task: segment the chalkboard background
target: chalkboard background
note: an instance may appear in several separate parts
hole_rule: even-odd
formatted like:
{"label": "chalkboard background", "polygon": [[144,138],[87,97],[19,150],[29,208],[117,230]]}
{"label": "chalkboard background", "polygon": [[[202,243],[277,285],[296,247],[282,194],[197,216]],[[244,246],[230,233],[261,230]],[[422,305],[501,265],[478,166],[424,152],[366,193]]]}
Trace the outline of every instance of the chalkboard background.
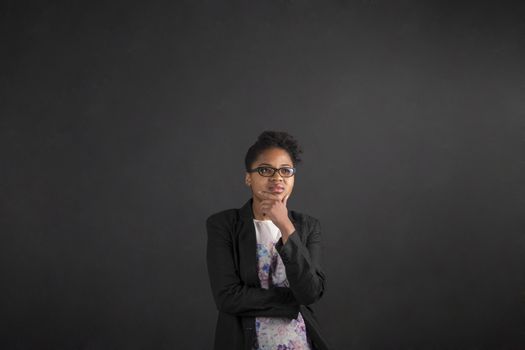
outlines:
{"label": "chalkboard background", "polygon": [[4,2],[1,13],[2,42],[0,152],[0,349],[211,349],[217,312],[211,296],[205,262],[205,218],[213,212],[241,206],[251,195],[243,182],[245,152],[263,130],[286,130],[299,140],[305,151],[288,207],[318,217],[323,229],[327,291],[315,308],[324,332],[336,349],[525,349],[525,173],[525,7],[516,2],[392,1],[269,1],[77,2]]}

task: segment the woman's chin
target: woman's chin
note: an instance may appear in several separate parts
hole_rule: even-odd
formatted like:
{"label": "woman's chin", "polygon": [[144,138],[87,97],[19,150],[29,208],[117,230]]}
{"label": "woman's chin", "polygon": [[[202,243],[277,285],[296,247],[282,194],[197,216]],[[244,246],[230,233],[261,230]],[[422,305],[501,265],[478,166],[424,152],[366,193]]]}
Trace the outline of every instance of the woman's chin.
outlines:
{"label": "woman's chin", "polygon": [[[282,201],[286,196],[290,194],[291,193],[281,192],[274,192],[266,190],[261,190],[264,191],[266,193],[271,194],[277,198],[277,199]],[[252,191],[252,196],[260,200],[263,200],[267,198],[259,194]]]}
{"label": "woman's chin", "polygon": [[276,194],[278,197],[278,199],[282,201],[288,194],[289,193],[282,192],[284,193],[280,193]]}

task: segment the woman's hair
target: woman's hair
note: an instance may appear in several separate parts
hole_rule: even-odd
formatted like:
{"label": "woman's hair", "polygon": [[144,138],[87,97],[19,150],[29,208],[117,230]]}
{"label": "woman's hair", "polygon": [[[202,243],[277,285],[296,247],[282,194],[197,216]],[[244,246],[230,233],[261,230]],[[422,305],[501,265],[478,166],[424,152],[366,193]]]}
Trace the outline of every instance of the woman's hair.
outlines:
{"label": "woman's hair", "polygon": [[272,148],[281,148],[288,152],[293,162],[294,167],[301,162],[300,154],[304,152],[294,137],[286,132],[272,131],[267,130],[262,132],[258,137],[257,141],[248,149],[245,158],[245,167],[247,171],[251,169],[252,164],[263,151]]}

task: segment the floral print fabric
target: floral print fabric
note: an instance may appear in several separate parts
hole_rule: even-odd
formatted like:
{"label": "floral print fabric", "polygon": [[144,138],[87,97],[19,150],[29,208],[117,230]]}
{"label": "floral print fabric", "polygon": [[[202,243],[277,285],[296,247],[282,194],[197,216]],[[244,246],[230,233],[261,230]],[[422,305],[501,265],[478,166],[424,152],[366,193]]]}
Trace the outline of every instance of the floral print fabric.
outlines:
{"label": "floral print fabric", "polygon": [[[257,337],[253,346],[252,350],[311,350],[312,348],[307,337],[305,323],[300,312],[296,319],[269,317],[255,317],[255,324]],[[262,288],[268,289],[273,286],[280,287],[290,287],[286,277],[285,267],[280,256],[275,248],[275,244],[282,235],[276,225],[270,220],[258,220],[254,219],[257,239],[257,246],[258,274]]]}

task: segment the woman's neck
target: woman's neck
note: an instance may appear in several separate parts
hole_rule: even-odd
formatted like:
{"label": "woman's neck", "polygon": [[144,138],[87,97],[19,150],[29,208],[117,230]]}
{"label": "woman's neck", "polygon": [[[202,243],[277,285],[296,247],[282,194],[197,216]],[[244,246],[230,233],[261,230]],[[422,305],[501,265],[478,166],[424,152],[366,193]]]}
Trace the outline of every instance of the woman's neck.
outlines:
{"label": "woman's neck", "polygon": [[259,200],[254,197],[253,199],[252,208],[253,213],[256,220],[267,220],[269,219],[265,216],[263,214],[260,210]]}

